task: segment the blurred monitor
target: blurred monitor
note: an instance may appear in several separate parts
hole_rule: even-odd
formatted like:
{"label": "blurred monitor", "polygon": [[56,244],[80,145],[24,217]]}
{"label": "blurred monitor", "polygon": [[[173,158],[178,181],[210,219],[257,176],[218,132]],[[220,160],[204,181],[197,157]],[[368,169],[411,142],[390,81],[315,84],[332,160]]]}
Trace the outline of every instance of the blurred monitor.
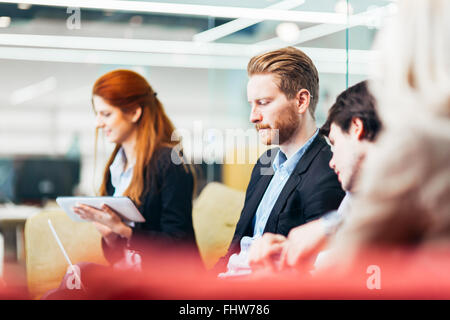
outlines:
{"label": "blurred monitor", "polygon": [[222,182],[222,164],[212,163],[214,164],[209,164],[202,162],[203,163],[194,165],[195,172],[196,176],[196,195],[199,195],[202,190],[208,183],[213,182]]}
{"label": "blurred monitor", "polygon": [[0,202],[12,202],[17,204],[26,203],[41,203],[45,200],[50,199],[54,199],[58,196],[70,196],[74,194],[74,188],[78,185],[80,176],[80,160],[54,157],[16,157],[0,159]]}

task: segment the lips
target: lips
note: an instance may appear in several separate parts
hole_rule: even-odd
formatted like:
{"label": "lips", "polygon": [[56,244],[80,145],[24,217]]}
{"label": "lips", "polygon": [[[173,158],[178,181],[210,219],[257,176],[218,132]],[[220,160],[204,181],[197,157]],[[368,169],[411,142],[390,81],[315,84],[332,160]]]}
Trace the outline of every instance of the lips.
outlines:
{"label": "lips", "polygon": [[268,125],[262,124],[259,124],[255,125],[257,131],[268,129],[270,129],[270,126]]}

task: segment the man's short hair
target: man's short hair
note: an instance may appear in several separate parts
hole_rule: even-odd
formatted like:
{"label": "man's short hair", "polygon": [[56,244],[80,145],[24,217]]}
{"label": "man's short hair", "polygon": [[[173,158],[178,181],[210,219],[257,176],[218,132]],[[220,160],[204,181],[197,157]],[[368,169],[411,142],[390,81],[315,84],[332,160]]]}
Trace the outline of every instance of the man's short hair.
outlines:
{"label": "man's short hair", "polygon": [[375,107],[375,100],[368,90],[367,81],[363,81],[349,88],[343,92],[337,97],[335,102],[328,112],[328,117],[325,123],[319,131],[325,136],[328,136],[330,131],[330,127],[332,123],[336,124],[343,131],[347,133],[354,118],[358,118],[362,121],[364,130],[362,138],[371,141],[375,140],[382,126]]}
{"label": "man's short hair", "polygon": [[307,89],[310,93],[311,97],[308,109],[313,118],[318,101],[319,89],[319,78],[317,69],[311,59],[302,51],[293,47],[288,47],[261,54],[254,57],[250,60],[247,67],[248,75],[251,76],[257,74],[274,74],[278,80],[277,84],[280,90],[285,94],[288,99],[293,99],[301,89]]}

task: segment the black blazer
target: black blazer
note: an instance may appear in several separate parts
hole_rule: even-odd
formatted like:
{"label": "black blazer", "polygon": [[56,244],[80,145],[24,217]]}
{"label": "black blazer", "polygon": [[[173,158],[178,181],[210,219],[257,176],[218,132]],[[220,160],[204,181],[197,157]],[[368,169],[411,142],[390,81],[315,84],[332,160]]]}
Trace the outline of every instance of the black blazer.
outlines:
{"label": "black blazer", "polygon": [[[270,232],[287,236],[291,229],[315,219],[330,211],[337,209],[345,195],[335,173],[329,166],[332,155],[330,147],[322,136],[318,135],[313,141],[293,171],[281,192],[269,216],[264,232]],[[214,270],[219,271],[225,267],[229,257],[240,250],[240,242],[243,236],[253,236],[253,228],[252,221],[261,200],[274,174],[272,165],[279,148],[275,148],[268,151],[259,158],[252,172],[251,177],[246,193],[245,203],[230,246],[226,256],[221,259]],[[268,175],[261,174],[261,170],[270,171]],[[271,159],[266,162],[262,159]]]}
{"label": "black blazer", "polygon": [[[157,244],[164,247],[171,246],[188,245],[196,247],[192,218],[192,202],[194,183],[193,175],[189,168],[182,164],[174,164],[171,160],[172,148],[162,147],[155,152],[150,163],[145,169],[145,188],[141,200],[142,204],[138,208],[146,220],[144,223],[136,223],[133,229],[132,239],[128,242],[128,248],[140,251],[145,251],[144,245],[151,244]],[[119,241],[117,247],[111,248],[102,240],[104,255],[112,264],[123,257],[123,249],[127,242],[125,240]],[[114,190],[110,177],[107,182],[107,193],[113,196]]]}

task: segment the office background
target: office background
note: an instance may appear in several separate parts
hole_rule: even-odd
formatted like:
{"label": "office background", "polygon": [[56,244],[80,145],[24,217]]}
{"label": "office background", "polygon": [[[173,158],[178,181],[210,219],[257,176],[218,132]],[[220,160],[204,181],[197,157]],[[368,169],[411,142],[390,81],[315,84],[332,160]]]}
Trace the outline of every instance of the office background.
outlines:
{"label": "office background", "polygon": [[[121,68],[134,70],[145,77],[157,93],[169,117],[180,131],[193,133],[196,125],[220,131],[233,129],[254,130],[249,120],[250,109],[246,94],[247,76],[246,67],[250,58],[259,53],[291,45],[301,49],[312,58],[319,72],[320,88],[316,117],[319,126],[324,122],[327,112],[338,94],[348,86],[367,78],[369,65],[377,56],[371,48],[378,30],[396,10],[396,0],[233,0],[114,1],[32,0],[16,1],[0,0],[0,276],[10,286],[25,286],[34,298],[58,284],[67,266],[48,230],[47,219],[53,220],[75,263],[81,261],[103,262],[99,234],[92,225],[74,223],[59,210],[53,200],[60,195],[94,195],[101,181],[102,171],[113,146],[100,136],[96,161],[94,152],[95,118],[91,102],[91,91],[95,80],[108,71]],[[224,253],[230,240],[242,206],[245,191],[253,164],[224,163],[204,156],[196,167],[199,179],[198,192],[211,181],[220,181],[226,186],[216,185],[199,197],[193,215],[197,240],[205,265],[209,267]],[[185,153],[195,161],[196,146],[185,145]],[[216,144],[214,138],[205,134],[200,144]],[[248,153],[256,152],[253,145],[246,145]]]}
{"label": "office background", "polygon": [[[58,6],[48,6],[0,1],[0,156],[3,160],[34,157],[80,158],[80,177],[74,178],[78,185],[74,193],[90,195],[94,193],[94,181],[99,182],[104,162],[112,146],[100,140],[96,174],[94,178],[94,155],[95,119],[90,99],[92,86],[97,78],[108,71],[119,68],[132,69],[144,75],[157,92],[176,128],[192,129],[194,121],[200,121],[205,129],[253,128],[248,119],[250,110],[246,97],[247,74],[245,69],[249,58],[256,53],[290,45],[303,49],[313,59],[320,73],[320,97],[316,115],[319,124],[323,123],[327,111],[338,93],[346,87],[367,77],[368,62],[375,58],[371,48],[374,37],[384,18],[395,11],[395,2],[383,0],[293,0],[283,1],[265,0],[225,1],[211,0],[179,1],[141,1],[143,5],[135,10],[130,9],[132,2],[123,0],[121,10],[113,10],[107,6],[95,9]],[[288,10],[296,15],[279,21],[276,16],[259,19],[262,8]],[[221,172],[205,166],[205,181],[222,180]],[[0,186],[12,178],[7,163],[0,172]],[[164,12],[152,13],[152,4],[168,4]],[[198,6],[193,9],[205,15],[193,15],[183,8],[184,4]],[[241,18],[235,19],[236,12],[242,14]],[[46,191],[45,183],[38,188]],[[243,183],[234,187],[242,189]]]}

